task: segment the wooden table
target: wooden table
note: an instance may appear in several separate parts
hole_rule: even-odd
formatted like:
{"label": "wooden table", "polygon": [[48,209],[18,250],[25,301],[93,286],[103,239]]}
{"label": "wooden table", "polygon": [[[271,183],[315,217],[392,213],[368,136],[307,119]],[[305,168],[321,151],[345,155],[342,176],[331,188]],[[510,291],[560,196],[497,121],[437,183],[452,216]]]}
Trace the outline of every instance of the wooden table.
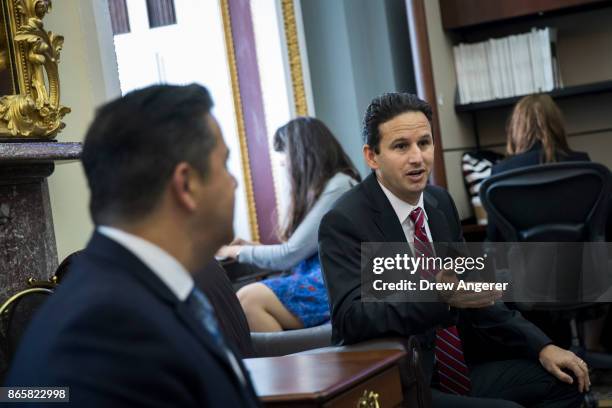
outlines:
{"label": "wooden table", "polygon": [[403,399],[398,363],[407,355],[403,350],[374,350],[355,352],[335,352],[291,355],[279,357],[257,358],[244,360],[255,386],[257,394],[266,407],[324,407],[335,408],[339,407],[362,408],[396,407],[402,405]]}

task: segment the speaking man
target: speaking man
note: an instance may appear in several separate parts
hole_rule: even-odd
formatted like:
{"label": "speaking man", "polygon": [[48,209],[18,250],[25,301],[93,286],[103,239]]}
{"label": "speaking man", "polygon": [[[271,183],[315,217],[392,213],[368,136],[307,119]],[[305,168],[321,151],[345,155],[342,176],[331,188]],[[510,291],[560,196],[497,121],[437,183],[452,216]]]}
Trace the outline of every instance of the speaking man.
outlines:
{"label": "speaking man", "polygon": [[[552,345],[548,337],[519,314],[494,301],[499,295],[495,292],[450,291],[439,293],[439,302],[361,302],[361,242],[409,242],[414,255],[434,256],[433,242],[463,242],[461,226],[456,207],[446,190],[427,184],[433,166],[435,146],[431,123],[432,111],[429,105],[414,95],[405,93],[391,93],[375,98],[367,109],[363,125],[364,157],[372,172],[364,181],[345,194],[322,220],[319,232],[319,248],[322,267],[332,306],[333,341],[338,344],[347,344],[384,336],[418,336],[424,352],[422,359],[426,374],[431,380],[433,404],[437,407],[513,407],[526,406],[549,407],[579,407],[583,399],[581,394],[590,386],[586,364],[571,352]],[[439,282],[458,282],[456,273],[444,270],[431,277]]]}

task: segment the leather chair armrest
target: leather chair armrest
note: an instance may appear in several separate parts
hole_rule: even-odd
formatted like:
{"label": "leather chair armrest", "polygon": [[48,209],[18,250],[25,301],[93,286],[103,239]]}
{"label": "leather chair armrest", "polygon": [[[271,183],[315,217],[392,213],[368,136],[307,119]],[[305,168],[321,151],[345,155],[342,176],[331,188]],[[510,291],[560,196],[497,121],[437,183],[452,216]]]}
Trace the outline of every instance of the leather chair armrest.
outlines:
{"label": "leather chair armrest", "polygon": [[218,262],[225,271],[231,283],[238,286],[243,286],[246,284],[256,282],[272,275],[282,273],[282,271],[273,271],[259,268],[253,265],[240,263],[234,260],[223,260]]}
{"label": "leather chair armrest", "polygon": [[251,338],[255,353],[255,357],[270,357],[291,354],[312,349],[326,347],[331,345],[331,323],[304,329],[291,330],[279,332],[251,332]]}

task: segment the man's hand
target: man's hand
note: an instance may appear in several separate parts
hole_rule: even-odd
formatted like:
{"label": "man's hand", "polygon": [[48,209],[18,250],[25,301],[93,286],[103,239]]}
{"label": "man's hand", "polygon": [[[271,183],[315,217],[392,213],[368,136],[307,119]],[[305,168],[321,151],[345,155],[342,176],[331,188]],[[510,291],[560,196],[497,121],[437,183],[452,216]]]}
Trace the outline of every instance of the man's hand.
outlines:
{"label": "man's hand", "polygon": [[591,384],[588,371],[588,367],[586,363],[572,352],[551,344],[544,347],[539,354],[539,361],[545,369],[561,381],[571,384],[575,381],[570,375],[563,371],[563,369],[570,370],[578,380],[578,391],[585,392],[589,390]]}
{"label": "man's hand", "polygon": [[[494,290],[490,290],[478,292],[470,290],[461,290],[456,289],[448,291],[439,291],[438,294],[442,301],[456,308],[481,308],[491,306],[502,296],[502,292]],[[452,270],[443,270],[436,275],[436,283],[453,283],[453,287],[456,287],[459,280],[456,273]]]}

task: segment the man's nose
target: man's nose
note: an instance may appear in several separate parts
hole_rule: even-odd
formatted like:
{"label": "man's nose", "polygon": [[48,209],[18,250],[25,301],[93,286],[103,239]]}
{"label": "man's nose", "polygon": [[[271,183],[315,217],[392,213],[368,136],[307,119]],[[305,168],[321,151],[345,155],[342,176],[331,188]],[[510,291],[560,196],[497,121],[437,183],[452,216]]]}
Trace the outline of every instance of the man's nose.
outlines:
{"label": "man's nose", "polygon": [[413,144],[409,150],[408,153],[409,162],[412,164],[421,164],[423,160],[422,152],[420,148],[417,144]]}

